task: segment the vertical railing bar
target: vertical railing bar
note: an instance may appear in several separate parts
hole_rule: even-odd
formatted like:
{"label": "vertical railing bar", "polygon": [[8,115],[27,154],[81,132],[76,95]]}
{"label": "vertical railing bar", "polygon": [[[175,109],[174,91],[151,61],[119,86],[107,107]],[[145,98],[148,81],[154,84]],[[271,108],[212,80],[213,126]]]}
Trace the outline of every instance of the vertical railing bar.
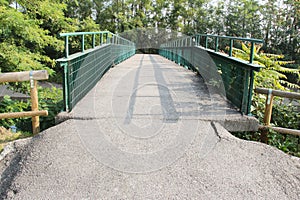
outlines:
{"label": "vertical railing bar", "polygon": [[82,36],[81,46],[82,48],[82,52],[84,52],[85,48],[85,40],[84,42],[85,38],[84,33]]}
{"label": "vertical railing bar", "polygon": [[233,45],[233,39],[230,39],[230,43],[229,56],[232,57]]}
{"label": "vertical railing bar", "polygon": [[68,36],[66,36],[65,39],[65,55],[67,59],[69,56],[69,47]]}
{"label": "vertical railing bar", "polygon": [[254,80],[254,72],[252,69],[250,72],[250,81],[249,90],[248,99],[247,114],[250,115],[251,115],[251,110],[252,98],[253,94]]}
{"label": "vertical railing bar", "polygon": [[68,76],[68,63],[66,62],[67,63],[62,63],[61,65],[64,69],[64,77],[63,82],[64,86],[63,90],[64,94],[65,112],[66,110],[68,113],[69,109],[69,87],[68,83],[69,85]]}
{"label": "vertical railing bar", "polygon": [[218,47],[219,43],[218,45],[219,39],[218,37],[215,37],[215,52],[218,52]]}
{"label": "vertical railing bar", "polygon": [[244,70],[244,86],[243,90],[242,105],[241,112],[247,114],[247,110],[249,97],[248,98],[249,92],[249,70]]}
{"label": "vertical railing bar", "polygon": [[251,45],[250,58],[250,63],[253,63],[254,57],[254,49],[255,45],[254,47],[255,44],[252,40]]}
{"label": "vertical railing bar", "polygon": [[205,36],[205,48],[208,48],[208,36]]}
{"label": "vertical railing bar", "polygon": [[93,34],[92,43],[92,48],[95,48],[95,34]]}
{"label": "vertical railing bar", "polygon": [[[85,45],[86,39],[86,35],[90,35],[92,40],[88,46],[93,46],[94,49],[98,44],[98,40],[100,40],[100,45],[112,43],[119,46],[116,48],[111,48],[105,53],[116,53],[116,58],[115,62],[119,63],[121,61],[135,54],[135,44],[132,42],[107,31],[97,32],[64,33],[60,34],[60,37],[65,36],[65,52],[66,57],[70,57],[69,54],[69,36],[77,36],[81,45],[78,49],[84,51],[88,48]],[[77,78],[71,76],[72,70],[69,64],[73,64],[73,59],[69,60],[67,59],[59,61],[64,68],[64,96],[65,110],[70,111],[78,101],[83,93],[78,93],[74,92],[73,87],[73,80],[76,85]],[[109,59],[113,59],[112,56],[106,58]]]}

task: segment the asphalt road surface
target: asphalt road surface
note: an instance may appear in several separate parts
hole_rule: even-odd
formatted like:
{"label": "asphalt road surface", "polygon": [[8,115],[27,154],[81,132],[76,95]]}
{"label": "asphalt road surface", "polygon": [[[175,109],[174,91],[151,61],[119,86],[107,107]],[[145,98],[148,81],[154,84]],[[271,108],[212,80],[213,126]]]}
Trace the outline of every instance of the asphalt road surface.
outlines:
{"label": "asphalt road surface", "polygon": [[45,131],[33,138],[11,144],[12,150],[0,163],[1,180],[0,189],[2,199],[300,199],[300,159],[288,155],[274,148],[264,144],[240,140],[231,135],[221,124],[228,118],[243,117],[219,96],[207,90],[201,80],[193,73],[158,56],[150,55],[137,55],[132,58],[111,69],[96,86],[75,108],[69,115],[70,119]]}

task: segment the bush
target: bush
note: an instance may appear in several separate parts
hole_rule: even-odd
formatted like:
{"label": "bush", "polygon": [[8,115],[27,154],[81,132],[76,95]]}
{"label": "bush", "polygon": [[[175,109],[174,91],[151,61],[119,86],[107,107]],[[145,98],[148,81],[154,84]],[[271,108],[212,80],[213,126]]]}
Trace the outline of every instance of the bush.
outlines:
{"label": "bush", "polygon": [[[288,61],[280,60],[285,57],[282,55],[268,54],[260,51],[261,46],[254,46],[255,55],[254,58],[254,63],[262,66],[263,68],[258,72],[256,72],[255,81],[254,80],[255,87],[259,87],[289,91],[292,88],[299,89],[300,74],[300,70],[297,67],[289,68],[289,64],[295,63],[292,61]],[[300,118],[299,109],[300,101],[287,101],[286,99],[275,97],[273,102],[273,106],[271,124],[273,126],[294,129],[300,129]],[[283,151],[300,157],[299,136],[285,135],[271,131],[268,135],[268,144],[275,146]],[[261,94],[254,94],[252,104],[252,114],[259,120],[262,125],[263,122],[266,96]],[[246,60],[248,59],[251,45],[249,43],[248,45],[241,43],[241,49],[233,48],[233,55],[238,58]],[[260,141],[260,132],[251,133],[232,133],[237,137],[248,140]],[[291,76],[292,76],[296,79],[292,82],[287,78]]]}
{"label": "bush", "polygon": [[[299,118],[300,120],[299,105],[299,101],[292,101],[288,102],[281,98],[275,97],[273,102],[273,106],[271,124],[272,126],[289,128],[292,129],[300,129],[300,123]],[[298,136],[281,134],[270,130],[268,137],[268,144],[274,146],[283,151],[292,155],[300,157],[300,137]],[[263,95],[255,94],[253,101],[253,111],[252,113],[262,124],[264,116],[265,102],[266,97]],[[240,132],[238,133],[232,133],[237,137],[242,139],[256,141],[260,141],[260,132]]]}

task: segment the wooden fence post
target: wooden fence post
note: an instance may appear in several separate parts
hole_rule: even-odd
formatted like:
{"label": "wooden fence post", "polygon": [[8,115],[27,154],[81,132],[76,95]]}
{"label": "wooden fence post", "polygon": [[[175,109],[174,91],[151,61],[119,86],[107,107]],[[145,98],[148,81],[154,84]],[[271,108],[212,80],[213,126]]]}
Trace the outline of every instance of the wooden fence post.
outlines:
{"label": "wooden fence post", "polygon": [[[37,81],[35,80],[31,80],[31,87],[30,91],[32,104],[32,111],[38,111],[38,96],[37,85]],[[39,133],[40,129],[39,116],[33,116],[32,119],[32,128],[33,134],[35,134]]]}
{"label": "wooden fence post", "polygon": [[300,93],[291,92],[262,88],[255,88],[255,92],[259,94],[263,94],[267,95],[264,117],[264,124],[263,126],[259,126],[259,130],[261,130],[261,141],[267,143],[268,141],[267,135],[268,135],[270,129],[271,129],[277,132],[285,134],[289,134],[293,135],[300,136],[300,130],[291,129],[279,127],[274,127],[270,126],[271,117],[272,113],[273,100],[274,96],[283,97],[285,98],[296,99],[300,100]]}
{"label": "wooden fence post", "polygon": [[47,80],[48,78],[48,72],[45,70],[39,70],[37,71],[15,72],[5,73],[1,73],[0,76],[0,83],[5,82],[17,82],[30,81],[30,92],[32,108],[32,111],[22,112],[4,113],[0,113],[0,119],[11,118],[28,117],[32,117],[32,128],[33,134],[35,134],[39,133],[40,129],[39,116],[47,116],[49,111],[45,110],[39,111],[38,108],[38,95],[37,84],[37,80]]}
{"label": "wooden fence post", "polygon": [[[265,107],[264,120],[264,124],[265,126],[269,126],[270,125],[272,112],[273,102],[274,95],[272,93],[272,89],[269,89],[267,96]],[[268,136],[269,130],[267,129],[263,130],[262,129],[261,136],[261,141],[265,143],[268,143]]]}

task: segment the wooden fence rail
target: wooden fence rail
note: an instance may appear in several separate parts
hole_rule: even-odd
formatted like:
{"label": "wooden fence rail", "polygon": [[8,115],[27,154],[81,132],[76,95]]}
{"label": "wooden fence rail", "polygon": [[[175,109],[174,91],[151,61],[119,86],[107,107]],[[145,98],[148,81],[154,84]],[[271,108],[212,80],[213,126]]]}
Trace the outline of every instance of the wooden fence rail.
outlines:
{"label": "wooden fence rail", "polygon": [[298,136],[300,136],[300,130],[291,129],[279,127],[274,127],[270,126],[270,124],[272,113],[273,102],[274,96],[282,97],[286,98],[295,99],[300,99],[300,93],[282,91],[263,88],[256,88],[254,91],[257,93],[267,95],[265,107],[264,120],[264,125],[258,128],[262,131],[261,136],[261,141],[267,143],[268,141],[267,134],[268,136],[269,129],[271,129],[277,132],[285,134],[290,134]]}
{"label": "wooden fence rail", "polygon": [[7,82],[17,82],[30,81],[30,87],[31,105],[32,111],[25,112],[3,113],[0,114],[0,119],[11,118],[32,117],[32,128],[33,134],[37,134],[40,130],[39,116],[47,116],[49,111],[45,110],[39,111],[38,108],[38,100],[37,81],[40,80],[47,80],[48,78],[48,72],[45,70],[39,70],[37,71],[15,72],[5,73],[1,73],[0,76],[0,83]]}

